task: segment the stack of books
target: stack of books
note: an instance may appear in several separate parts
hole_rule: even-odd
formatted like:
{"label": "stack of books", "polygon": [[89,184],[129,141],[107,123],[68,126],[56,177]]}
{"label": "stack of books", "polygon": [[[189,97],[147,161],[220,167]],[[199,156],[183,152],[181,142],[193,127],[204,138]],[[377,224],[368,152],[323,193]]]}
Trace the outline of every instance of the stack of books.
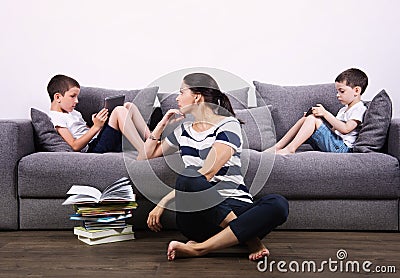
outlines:
{"label": "stack of books", "polygon": [[74,234],[78,236],[78,239],[90,245],[121,241],[134,239],[134,233],[131,225],[126,224],[126,220],[132,217],[133,210],[136,209],[137,205],[130,180],[124,177],[110,185],[102,192],[92,186],[76,185],[72,186],[66,194],[70,195],[63,203],[63,205],[73,205],[75,213],[69,216],[71,220],[81,220],[83,223],[82,227],[74,227]]}

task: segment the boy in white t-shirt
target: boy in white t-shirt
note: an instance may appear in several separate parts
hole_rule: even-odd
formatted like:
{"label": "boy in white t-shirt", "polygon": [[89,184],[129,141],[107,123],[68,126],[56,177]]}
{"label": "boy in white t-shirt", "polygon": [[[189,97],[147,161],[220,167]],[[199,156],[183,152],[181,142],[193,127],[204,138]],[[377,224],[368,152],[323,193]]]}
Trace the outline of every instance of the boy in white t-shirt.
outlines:
{"label": "boy in white t-shirt", "polygon": [[51,101],[51,105],[49,115],[57,131],[61,136],[71,147],[74,151],[84,151],[96,153],[113,152],[122,152],[122,135],[124,135],[140,154],[144,152],[144,141],[151,134],[142,116],[136,106],[132,103],[127,102],[123,106],[119,106],[114,109],[110,116],[107,109],[103,108],[97,113],[92,115],[93,127],[88,127],[80,112],[76,111],[75,107],[78,102],[78,97],[80,93],[80,84],[74,79],[64,75],[55,75],[49,82],[47,88]]}
{"label": "boy in white t-shirt", "polygon": [[[361,100],[361,96],[364,92],[368,84],[368,77],[364,72],[358,69],[352,68],[340,73],[335,80],[335,85],[337,92],[337,98],[345,106],[340,109],[336,117],[319,104],[312,108],[312,114],[303,116],[285,135],[275,146],[269,149],[275,149],[277,154],[294,154],[300,145],[309,140],[311,144],[315,146],[322,151],[327,152],[345,153],[352,152],[353,145],[359,133],[360,125],[363,120],[363,116],[366,110],[365,106]],[[328,122],[331,127],[327,127]]]}

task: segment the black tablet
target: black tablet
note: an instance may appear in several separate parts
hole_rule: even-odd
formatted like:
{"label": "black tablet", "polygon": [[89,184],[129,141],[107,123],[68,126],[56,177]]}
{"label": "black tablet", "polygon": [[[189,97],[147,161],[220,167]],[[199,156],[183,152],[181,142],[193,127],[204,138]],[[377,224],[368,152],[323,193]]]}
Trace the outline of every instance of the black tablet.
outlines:
{"label": "black tablet", "polygon": [[109,115],[110,115],[114,108],[118,106],[122,106],[124,104],[125,100],[125,95],[116,95],[118,96],[114,96],[106,97],[104,100],[104,107],[108,109]]}

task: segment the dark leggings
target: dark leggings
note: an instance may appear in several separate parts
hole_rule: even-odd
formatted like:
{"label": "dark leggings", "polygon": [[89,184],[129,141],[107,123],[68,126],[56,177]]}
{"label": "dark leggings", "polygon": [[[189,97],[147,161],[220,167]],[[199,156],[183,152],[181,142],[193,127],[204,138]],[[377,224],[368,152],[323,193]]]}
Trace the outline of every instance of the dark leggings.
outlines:
{"label": "dark leggings", "polygon": [[197,192],[207,190],[207,194],[203,198],[207,200],[221,198],[218,192],[213,185],[208,182],[205,177],[197,173],[195,176],[192,169],[186,169],[182,174],[178,176],[176,183],[176,197],[175,199],[177,208],[176,217],[177,225],[182,234],[189,239],[199,242],[205,241],[222,230],[219,225],[232,210],[237,217],[228,224],[240,243],[244,243],[247,241],[256,237],[262,239],[275,228],[285,222],[288,216],[289,209],[287,200],[279,194],[269,194],[257,200],[253,203],[249,203],[231,198],[226,199],[214,206],[203,210],[183,212],[179,209],[186,206],[184,205],[193,201],[188,199],[186,192]]}

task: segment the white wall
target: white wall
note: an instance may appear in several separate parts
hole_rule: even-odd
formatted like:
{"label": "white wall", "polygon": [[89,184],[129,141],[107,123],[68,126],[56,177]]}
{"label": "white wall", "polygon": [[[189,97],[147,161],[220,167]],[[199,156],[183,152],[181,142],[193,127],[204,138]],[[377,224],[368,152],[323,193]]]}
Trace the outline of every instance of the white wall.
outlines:
{"label": "white wall", "polygon": [[283,85],[314,84],[332,82],[339,72],[350,67],[360,67],[369,75],[370,83],[364,98],[371,99],[382,87],[388,91],[394,103],[394,115],[400,117],[398,83],[400,59],[399,50],[400,34],[398,30],[400,2],[391,0],[371,1],[342,0],[330,1],[311,0],[307,1],[216,1],[212,0],[190,1],[180,0],[158,1],[50,0],[20,1],[16,0],[0,0],[0,47],[1,101],[0,118],[29,118],[29,107],[35,107],[47,111],[49,104],[46,87],[51,76],[58,73],[64,73],[77,79],[82,85],[124,89],[143,88],[164,74],[184,68],[200,66],[218,68],[239,76],[249,82],[255,80]]}

